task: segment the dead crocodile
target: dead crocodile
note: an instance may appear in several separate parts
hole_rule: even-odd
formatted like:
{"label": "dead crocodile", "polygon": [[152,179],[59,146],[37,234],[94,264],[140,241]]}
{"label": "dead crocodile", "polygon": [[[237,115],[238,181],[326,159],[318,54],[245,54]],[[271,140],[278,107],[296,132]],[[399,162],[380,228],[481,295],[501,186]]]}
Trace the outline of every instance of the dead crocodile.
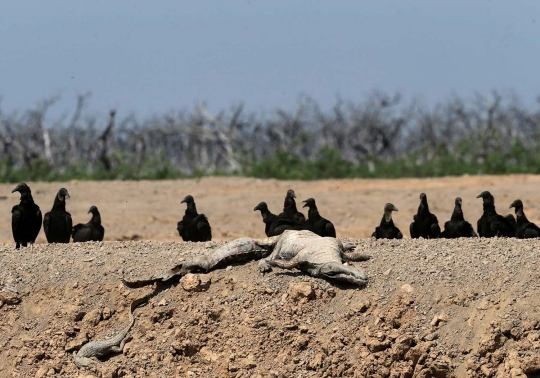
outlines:
{"label": "dead crocodile", "polygon": [[351,244],[344,244],[338,239],[330,237],[321,237],[309,231],[286,231],[279,239],[272,253],[267,257],[259,261],[259,271],[264,272],[269,272],[273,266],[285,269],[297,269],[314,277],[319,277],[360,286],[367,284],[367,275],[353,266],[343,265],[343,261],[365,261],[370,257],[353,251],[355,246]]}
{"label": "dead crocodile", "polygon": [[165,281],[177,276],[182,276],[187,273],[206,272],[235,263],[246,262],[252,260],[260,260],[259,265],[260,271],[265,272],[271,271],[272,266],[289,269],[296,268],[310,275],[349,283],[361,286],[367,284],[367,277],[365,273],[352,266],[344,266],[342,261],[359,261],[368,260],[367,256],[353,252],[354,245],[345,245],[338,239],[327,237],[321,237],[310,231],[301,231],[287,230],[282,235],[260,240],[248,238],[241,238],[230,242],[219,248],[208,256],[186,261],[177,265],[171,269],[158,276],[148,280],[130,281],[123,280],[124,284],[131,288],[135,288]]}
{"label": "dead crocodile", "polygon": [[129,322],[114,336],[105,340],[91,341],[80,348],[78,352],[73,352],[74,358],[74,362],[78,368],[86,368],[99,362],[98,357],[103,357],[113,353],[121,353],[125,344],[127,335],[135,321],[133,313],[136,308],[148,300],[149,296],[147,296],[134,300],[131,304],[129,312]]}

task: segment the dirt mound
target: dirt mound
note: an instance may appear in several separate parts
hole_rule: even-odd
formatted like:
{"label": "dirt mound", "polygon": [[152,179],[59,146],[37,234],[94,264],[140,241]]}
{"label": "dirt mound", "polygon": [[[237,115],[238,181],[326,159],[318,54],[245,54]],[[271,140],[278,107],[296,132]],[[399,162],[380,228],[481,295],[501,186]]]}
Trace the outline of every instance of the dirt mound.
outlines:
{"label": "dirt mound", "polygon": [[[39,245],[16,252],[11,245],[0,248],[0,377],[17,377],[393,377],[540,377],[540,305],[537,241],[497,239],[376,241],[346,239],[357,244],[357,250],[372,255],[372,260],[354,264],[367,272],[371,280],[365,289],[333,285],[325,280],[308,277],[295,272],[276,270],[264,276],[258,273],[256,262],[233,266],[206,274],[189,275],[166,285],[129,290],[120,283],[122,276],[130,280],[143,279],[161,273],[188,256],[210,253],[223,243],[110,242],[75,245]],[[130,302],[152,292],[153,296],[147,305],[135,310],[136,321],[122,354],[111,355],[89,371],[79,371],[74,364],[72,353],[90,340],[101,340],[114,334],[127,322]]]}

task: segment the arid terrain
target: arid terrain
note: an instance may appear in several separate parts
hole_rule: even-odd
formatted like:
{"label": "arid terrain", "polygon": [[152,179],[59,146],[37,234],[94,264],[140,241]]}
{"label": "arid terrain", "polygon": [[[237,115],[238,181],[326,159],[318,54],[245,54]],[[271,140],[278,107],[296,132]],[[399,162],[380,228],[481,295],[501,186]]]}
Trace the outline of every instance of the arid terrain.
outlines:
{"label": "arid terrain", "polygon": [[[67,209],[72,215],[73,223],[85,223],[91,218],[87,213],[90,206],[95,205],[99,208],[106,231],[104,240],[135,240],[176,241],[180,239],[176,230],[176,225],[183,215],[186,205],[180,203],[187,193],[194,196],[199,213],[206,214],[213,229],[214,240],[226,240],[239,237],[264,237],[264,226],[259,212],[254,212],[253,208],[261,201],[265,201],[273,213],[280,214],[287,189],[292,188],[296,191],[298,207],[301,211],[302,201],[310,197],[316,198],[320,214],[334,223],[339,237],[362,238],[370,237],[375,227],[381,221],[384,204],[392,202],[400,211],[393,215],[395,224],[400,227],[405,237],[409,236],[409,225],[417,209],[421,191],[427,194],[431,211],[438,216],[441,224],[450,219],[456,196],[462,197],[465,216],[474,226],[482,211],[482,200],[475,197],[485,190],[490,190],[495,197],[497,208],[501,214],[506,214],[512,201],[518,198],[523,200],[526,213],[531,220],[540,219],[540,176],[528,175],[509,176],[475,176],[427,179],[365,180],[282,181],[245,178],[205,178],[189,180],[165,181],[70,182],[60,183],[28,183],[32,189],[34,200],[41,207],[43,214],[51,209],[57,191],[62,187],[67,188],[72,198],[67,201]],[[18,201],[19,193],[11,193],[15,184],[1,184],[0,189],[0,214],[5,214],[0,220],[0,242],[12,243],[10,210]],[[42,230],[36,242],[41,243],[46,241]]]}
{"label": "arid terrain", "polygon": [[[107,242],[63,245],[45,245],[43,232],[35,248],[16,251],[10,236],[10,207],[18,201],[18,194],[9,193],[15,185],[1,185],[6,198],[1,200],[4,216],[0,239],[7,244],[0,245],[0,377],[156,377],[441,377],[540,377],[540,260],[537,240],[489,239],[375,241],[367,238],[381,218],[384,204],[391,201],[401,210],[393,217],[406,236],[421,191],[427,192],[431,210],[442,223],[450,217],[455,197],[461,195],[466,218],[475,224],[481,212],[481,199],[474,199],[483,189],[494,193],[499,212],[506,215],[510,202],[521,197],[530,221],[540,219],[539,176],[471,177],[418,180],[356,180],[305,182],[286,182],[236,178],[207,178],[199,180],[152,182],[106,182],[30,183],[35,199],[44,212],[49,209],[58,188],[65,186],[72,196],[67,205],[76,223],[88,221],[87,209],[94,204],[101,209]],[[351,263],[368,274],[369,284],[361,289],[278,269],[262,276],[255,261],[203,274],[190,275],[168,283],[137,289],[127,289],[120,281],[154,277],[189,257],[210,254],[226,240],[241,236],[264,237],[261,215],[251,210],[259,201],[266,200],[271,210],[279,213],[286,190],[293,187],[299,200],[316,197],[321,214],[334,222],[339,236],[357,245],[357,250],[371,256],[370,261]],[[152,292],[149,303],[135,310],[136,321],[122,354],[111,355],[90,370],[78,370],[71,355],[89,340],[101,340],[115,334],[127,321],[130,301]],[[181,242],[174,229],[185,208],[180,202],[186,193],[194,195],[199,211],[208,215],[217,241],[197,244]]]}

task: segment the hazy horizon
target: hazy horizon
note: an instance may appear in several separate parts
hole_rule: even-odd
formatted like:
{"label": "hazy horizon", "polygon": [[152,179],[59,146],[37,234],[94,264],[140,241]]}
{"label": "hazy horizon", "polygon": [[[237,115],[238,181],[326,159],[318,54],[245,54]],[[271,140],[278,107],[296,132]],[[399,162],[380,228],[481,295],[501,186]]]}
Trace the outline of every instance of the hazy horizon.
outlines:
{"label": "hazy horizon", "polygon": [[399,92],[410,98],[420,95],[429,106],[454,94],[465,97],[495,89],[508,93],[516,93],[525,103],[532,103],[540,93],[535,80],[540,70],[540,3],[531,0],[514,2],[511,6],[493,1],[437,3],[425,0],[410,3],[397,0],[356,2],[351,0],[334,2],[308,1],[260,3],[251,1],[207,2],[163,1],[157,5],[141,1],[75,3],[65,0],[52,0],[48,2],[12,2],[1,7],[0,40],[4,52],[0,55],[0,91],[2,110],[7,113],[32,107],[39,101],[59,94],[62,98],[55,111],[68,112],[73,110],[77,95],[92,92],[89,109],[103,114],[113,107],[125,114],[133,111],[142,116],[177,109],[189,109],[203,100],[213,112],[244,102],[247,111],[260,111],[294,107],[301,94],[314,98],[325,109],[334,105],[337,94],[345,100],[360,101],[374,89],[390,93]]}

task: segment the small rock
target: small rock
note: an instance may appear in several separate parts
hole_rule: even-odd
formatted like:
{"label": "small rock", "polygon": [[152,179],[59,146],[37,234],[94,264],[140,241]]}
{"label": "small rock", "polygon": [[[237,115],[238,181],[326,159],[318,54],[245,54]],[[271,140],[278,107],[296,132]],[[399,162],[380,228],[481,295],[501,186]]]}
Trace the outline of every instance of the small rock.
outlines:
{"label": "small rock", "polygon": [[334,298],[336,295],[336,293],[334,289],[333,288],[329,288],[325,291],[324,296],[325,297],[330,298]]}
{"label": "small rock", "polygon": [[101,377],[104,378],[116,378],[118,373],[119,367],[114,365],[105,364],[101,366],[100,365],[101,371]]}
{"label": "small rock", "polygon": [[448,322],[449,318],[444,312],[439,313],[441,314],[435,315],[435,316],[430,323],[432,326],[437,327],[440,323],[441,322]]}
{"label": "small rock", "polygon": [[210,363],[214,363],[221,357],[216,353],[215,353],[212,351],[207,347],[202,347],[199,353],[202,359]]}
{"label": "small rock", "polygon": [[253,354],[249,354],[247,358],[246,358],[240,362],[242,368],[247,370],[255,368],[257,365],[254,358]]}
{"label": "small rock", "polygon": [[99,323],[102,319],[102,310],[100,309],[96,309],[89,312],[84,316],[82,320],[86,323],[94,327],[99,324]]}
{"label": "small rock", "polygon": [[540,338],[540,337],[539,333],[535,332],[532,332],[527,335],[527,339],[532,342],[538,341]]}
{"label": "small rock", "polygon": [[490,377],[492,373],[492,372],[488,365],[486,364],[483,365],[479,368],[486,377]]}
{"label": "small rock", "polygon": [[82,320],[86,314],[86,312],[78,307],[76,306],[70,306],[66,311],[68,318],[69,318],[74,321],[77,322]]}
{"label": "small rock", "polygon": [[102,316],[103,320],[107,320],[111,318],[114,313],[114,310],[108,307],[105,307],[102,312]]}
{"label": "small rock", "polygon": [[35,375],[35,378],[42,378],[46,376],[49,370],[49,367],[47,366],[43,366],[39,368]]}
{"label": "small rock", "polygon": [[513,322],[509,321],[504,321],[499,325],[500,329],[503,334],[509,334],[512,328],[514,327]]}
{"label": "small rock", "polygon": [[424,339],[428,341],[433,341],[438,339],[439,338],[439,334],[435,332],[433,333],[431,333],[425,336]]}
{"label": "small rock", "polygon": [[486,310],[490,308],[491,307],[489,301],[485,299],[483,300],[475,307],[479,310]]}
{"label": "small rock", "polygon": [[288,321],[290,322],[286,322],[283,326],[284,329],[289,330],[294,330],[298,329],[298,325],[293,321]]}
{"label": "small rock", "polygon": [[390,341],[380,341],[376,339],[371,338],[371,339],[366,340],[366,345],[370,352],[374,353],[382,351],[389,348],[391,344]]}
{"label": "small rock", "polygon": [[15,305],[20,303],[21,302],[21,298],[17,295],[13,293],[9,292],[5,291],[7,292],[0,292],[0,301],[8,305]]}
{"label": "small rock", "polygon": [[76,350],[77,350],[88,341],[87,333],[83,332],[76,336],[77,337],[66,344],[65,349],[66,352],[70,352]]}
{"label": "small rock", "polygon": [[531,374],[540,373],[540,356],[532,356],[534,357],[529,357],[524,359],[521,364],[521,367],[524,373],[528,375]]}
{"label": "small rock", "polygon": [[356,310],[361,313],[365,313],[371,306],[371,303],[369,301],[365,301],[365,302],[360,303]]}
{"label": "small rock", "polygon": [[411,293],[414,291],[413,287],[409,284],[405,284],[401,286],[401,290],[405,292],[410,294]]}
{"label": "small rock", "polygon": [[511,378],[527,378],[527,376],[523,373],[522,369],[518,368],[513,368],[510,370],[510,374]]}
{"label": "small rock", "polygon": [[316,370],[322,366],[324,358],[324,354],[322,353],[317,353],[307,364],[307,369],[310,370]]}
{"label": "small rock", "polygon": [[309,282],[301,282],[297,283],[293,283],[289,284],[289,287],[287,292],[292,300],[302,302],[307,302],[315,297],[315,293],[311,283]]}
{"label": "small rock", "polygon": [[523,329],[520,327],[513,327],[510,331],[511,336],[515,339],[520,339],[520,338],[523,333]]}
{"label": "small rock", "polygon": [[195,291],[197,292],[206,290],[210,287],[211,280],[209,277],[203,276],[201,279],[201,275],[189,273],[180,279],[180,283],[183,289],[187,291]]}
{"label": "small rock", "polygon": [[301,335],[292,343],[293,347],[297,350],[302,350],[306,349],[309,344],[310,340],[310,337],[306,335]]}

